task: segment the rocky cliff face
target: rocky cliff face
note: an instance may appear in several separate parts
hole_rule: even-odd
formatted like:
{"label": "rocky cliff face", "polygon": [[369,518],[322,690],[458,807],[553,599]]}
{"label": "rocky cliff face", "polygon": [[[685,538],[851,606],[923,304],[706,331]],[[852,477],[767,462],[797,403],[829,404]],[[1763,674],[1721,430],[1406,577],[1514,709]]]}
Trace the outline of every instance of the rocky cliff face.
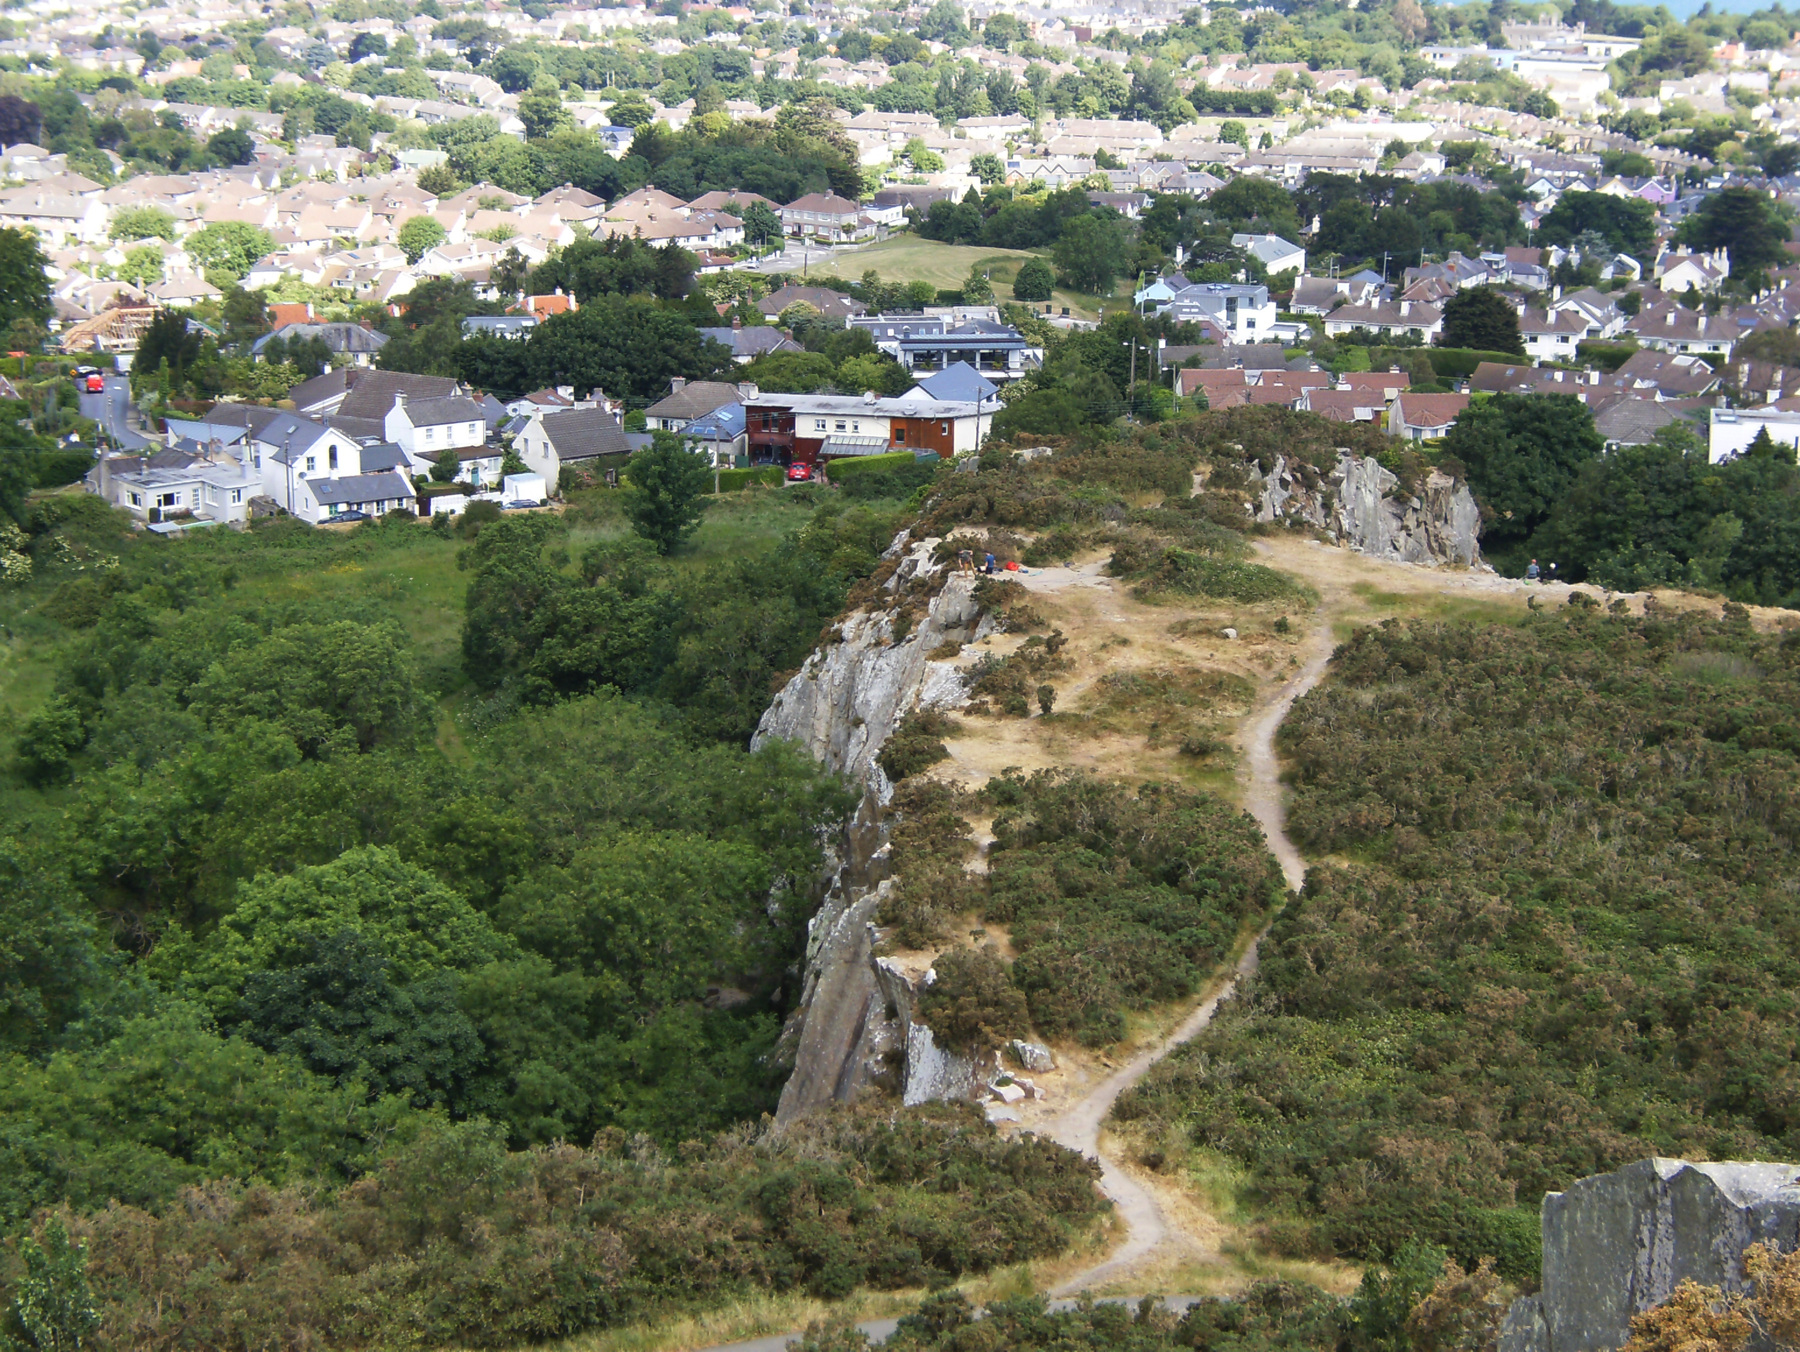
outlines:
{"label": "rocky cliff face", "polygon": [[1800,1165],[1760,1163],[1698,1163],[1654,1157],[1613,1172],[1582,1179],[1563,1192],[1547,1194],[1542,1211],[1543,1266],[1541,1292],[1515,1301],[1503,1325],[1499,1352],[1595,1352],[1620,1348],[1628,1338],[1630,1317],[1661,1302],[1685,1279],[1735,1292],[1747,1289],[1738,1264],[1743,1250],[1755,1243],[1772,1241],[1785,1251],[1800,1243]]}
{"label": "rocky cliff face", "polygon": [[[916,708],[957,706],[967,698],[956,666],[928,656],[947,642],[968,643],[989,631],[973,598],[974,578],[938,577],[943,567],[930,559],[938,538],[913,541],[903,531],[886,554],[899,563],[885,584],[889,606],[852,613],[835,629],[835,641],[818,648],[777,696],[759,724],[753,747],[773,738],[797,741],[827,766],[863,783],[867,792],[811,926],[800,1004],[784,1029],[781,1054],[794,1062],[777,1110],[778,1126],[828,1103],[846,1101],[869,1086],[880,1085],[912,1102],[951,1095],[947,1089],[975,1081],[975,1067],[940,1049],[919,1050],[911,1018],[914,991],[904,972],[874,955],[875,921],[884,889],[885,837],[880,818],[893,789],[874,757],[905,715]],[[928,595],[922,614],[907,624],[919,596]],[[929,1078],[944,1091],[927,1093],[919,1087]]]}
{"label": "rocky cliff face", "polygon": [[1261,522],[1303,521],[1324,529],[1336,540],[1373,557],[1418,563],[1474,565],[1479,562],[1479,510],[1466,485],[1433,469],[1416,496],[1395,496],[1401,480],[1374,459],[1356,456],[1340,451],[1337,467],[1314,486],[1286,457],[1278,457],[1268,476],[1253,475],[1255,519]]}
{"label": "rocky cliff face", "polygon": [[952,663],[932,660],[928,655],[949,639],[963,644],[982,636],[981,613],[972,596],[975,579],[952,575],[930,598],[922,618],[902,630],[901,594],[910,587],[934,586],[943,567],[930,559],[936,536],[915,542],[903,531],[884,557],[899,557],[899,565],[884,585],[895,602],[887,608],[854,612],[835,629],[836,639],[815,651],[774,700],[760,722],[751,746],[773,739],[796,740],[824,764],[870,786],[884,803],[892,790],[874,757],[905,714],[916,708],[952,706],[965,699],[961,676]]}

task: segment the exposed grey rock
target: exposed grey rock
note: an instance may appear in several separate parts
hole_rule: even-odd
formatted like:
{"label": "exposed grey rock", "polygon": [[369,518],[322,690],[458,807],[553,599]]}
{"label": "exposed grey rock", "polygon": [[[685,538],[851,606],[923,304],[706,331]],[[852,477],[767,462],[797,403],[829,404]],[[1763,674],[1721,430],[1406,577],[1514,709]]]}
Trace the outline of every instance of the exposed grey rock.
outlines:
{"label": "exposed grey rock", "polygon": [[1740,1263],[1742,1251],[1756,1242],[1772,1242],[1789,1251],[1800,1241],[1800,1165],[1765,1163],[1697,1163],[1653,1157],[1616,1171],[1579,1180],[1564,1192],[1547,1194],[1542,1208],[1543,1266],[1541,1293],[1514,1303],[1502,1328],[1501,1352],[1584,1352],[1621,1347],[1628,1337],[1631,1316],[1664,1301],[1685,1278],[1731,1291],[1747,1290]]}
{"label": "exposed grey rock", "polygon": [[986,1120],[990,1123],[995,1124],[1021,1121],[1020,1114],[1013,1108],[1003,1104],[994,1103],[986,1106],[985,1111]]}
{"label": "exposed grey rock", "polygon": [[1317,486],[1309,486],[1300,470],[1278,455],[1273,470],[1260,480],[1259,501],[1252,505],[1252,513],[1259,522],[1298,521],[1314,525],[1353,548],[1375,557],[1405,562],[1473,565],[1479,562],[1479,511],[1467,486],[1433,469],[1417,498],[1394,497],[1400,479],[1373,459],[1340,451],[1336,468]]}
{"label": "exposed grey rock", "polygon": [[902,1101],[907,1106],[942,1100],[973,1100],[985,1096],[988,1069],[982,1063],[963,1054],[939,1047],[930,1028],[923,1024],[913,1024],[908,1028],[906,1077]]}
{"label": "exposed grey rock", "polygon": [[[817,649],[766,710],[751,744],[753,748],[773,739],[796,740],[825,765],[872,786],[884,802],[891,796],[891,786],[874,758],[903,716],[917,706],[952,707],[967,699],[960,673],[951,663],[930,660],[927,655],[950,637],[968,643],[979,633],[980,611],[972,596],[976,579],[952,576],[929,602],[927,613],[900,641],[893,641],[896,616],[893,611],[857,611],[838,625],[838,641]],[[935,537],[913,542],[896,539],[896,546],[904,546],[904,558],[887,585],[896,591],[914,578],[930,577],[943,569],[929,558],[938,541]]]}
{"label": "exposed grey rock", "polygon": [[1016,1039],[1009,1044],[1009,1049],[1021,1067],[1029,1071],[1036,1072],[1047,1072],[1055,1069],[1056,1063],[1053,1055],[1049,1049],[1043,1045]]}

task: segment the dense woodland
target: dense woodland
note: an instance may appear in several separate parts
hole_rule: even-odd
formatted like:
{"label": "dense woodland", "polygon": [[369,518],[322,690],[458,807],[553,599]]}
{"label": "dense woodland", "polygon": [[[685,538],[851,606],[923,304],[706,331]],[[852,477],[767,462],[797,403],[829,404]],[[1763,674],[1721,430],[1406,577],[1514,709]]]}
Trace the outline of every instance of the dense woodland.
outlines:
{"label": "dense woodland", "polygon": [[1800,1148],[1789,1085],[1796,1056],[1793,873],[1800,645],[1791,634],[1757,634],[1736,606],[1717,619],[1656,611],[1640,619],[1586,605],[1537,614],[1517,625],[1391,623],[1355,632],[1335,655],[1330,683],[1303,699],[1281,731],[1295,791],[1289,826],[1308,855],[1344,861],[1313,868],[1303,896],[1278,917],[1251,990],[1119,1108],[1187,1161],[1222,1154],[1244,1167],[1243,1199],[1268,1219],[1268,1237],[1291,1251],[1383,1257],[1414,1237],[1441,1243],[1465,1261],[1493,1254],[1505,1276],[1528,1280],[1536,1269],[1536,1204],[1544,1191],[1640,1157],[1789,1158]]}

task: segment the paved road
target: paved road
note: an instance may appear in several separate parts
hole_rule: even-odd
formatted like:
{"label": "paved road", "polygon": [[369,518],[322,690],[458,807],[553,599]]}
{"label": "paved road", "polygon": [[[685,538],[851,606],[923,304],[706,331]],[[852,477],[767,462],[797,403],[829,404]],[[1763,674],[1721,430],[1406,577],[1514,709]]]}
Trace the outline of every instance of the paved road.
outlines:
{"label": "paved road", "polygon": [[833,260],[855,252],[864,246],[860,244],[835,246],[825,245],[789,246],[780,253],[758,261],[749,270],[765,273],[783,272],[798,272],[830,265]]}
{"label": "paved road", "polygon": [[149,440],[134,429],[127,420],[133,408],[127,376],[108,374],[105,393],[80,393],[80,414],[95,421],[103,434],[110,434],[122,449],[133,450],[147,444]]}

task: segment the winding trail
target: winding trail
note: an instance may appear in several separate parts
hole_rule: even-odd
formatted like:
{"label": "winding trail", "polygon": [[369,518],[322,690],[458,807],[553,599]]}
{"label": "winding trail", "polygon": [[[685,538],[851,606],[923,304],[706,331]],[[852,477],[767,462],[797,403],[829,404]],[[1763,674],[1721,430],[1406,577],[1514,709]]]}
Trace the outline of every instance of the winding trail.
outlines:
{"label": "winding trail", "polygon": [[[1125,1225],[1126,1239],[1106,1260],[1062,1282],[1052,1294],[1065,1295],[1120,1280],[1170,1240],[1170,1227],[1155,1196],[1099,1150],[1099,1132],[1119,1095],[1139,1082],[1159,1060],[1209,1026],[1220,1003],[1234,992],[1239,980],[1256,970],[1260,934],[1248,946],[1230,976],[1163,1040],[1139,1052],[1132,1060],[1090,1090],[1050,1123],[1046,1135],[1100,1163],[1103,1188]],[[1318,682],[1327,666],[1333,647],[1329,620],[1323,620],[1308,642],[1308,656],[1299,671],[1278,690],[1274,698],[1248,720],[1243,730],[1244,806],[1260,824],[1289,888],[1297,892],[1304,881],[1305,861],[1287,834],[1274,736],[1295,702]]]}
{"label": "winding trail", "polygon": [[[1208,1026],[1221,1002],[1232,994],[1240,979],[1256,971],[1259,935],[1248,946],[1226,981],[1161,1041],[1139,1052],[1131,1061],[1091,1088],[1046,1125],[1043,1134],[1098,1161],[1102,1172],[1101,1185],[1125,1226],[1125,1240],[1103,1261],[1056,1286],[1052,1308],[1069,1308],[1071,1294],[1121,1280],[1170,1241],[1171,1227],[1156,1198],[1099,1150],[1099,1134],[1119,1095],[1140,1081],[1157,1062]],[[1297,700],[1315,686],[1324,673],[1333,648],[1330,620],[1324,617],[1309,640],[1304,665],[1243,725],[1243,804],[1261,826],[1289,888],[1298,891],[1304,881],[1305,861],[1285,831],[1285,814],[1274,735]],[[800,1334],[799,1330],[707,1349],[703,1352],[781,1352]],[[857,1327],[877,1341],[894,1332],[896,1318],[861,1322]],[[1181,1308],[1198,1297],[1165,1296],[1171,1308]],[[1107,1297],[1107,1301],[1136,1301],[1137,1297]]]}

